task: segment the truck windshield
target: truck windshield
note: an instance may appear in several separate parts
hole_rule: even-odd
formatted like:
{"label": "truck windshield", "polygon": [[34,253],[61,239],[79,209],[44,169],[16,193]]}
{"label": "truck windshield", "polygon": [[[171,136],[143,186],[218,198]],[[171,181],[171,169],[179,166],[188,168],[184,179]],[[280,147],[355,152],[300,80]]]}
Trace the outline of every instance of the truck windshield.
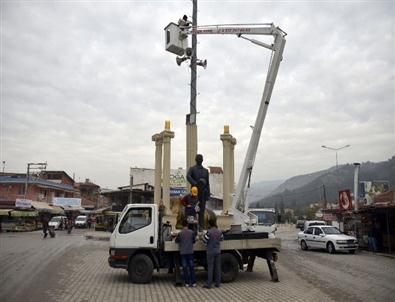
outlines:
{"label": "truck windshield", "polygon": [[258,225],[261,225],[270,226],[274,224],[275,224],[275,213],[270,211],[251,211],[251,213],[255,214],[258,218]]}

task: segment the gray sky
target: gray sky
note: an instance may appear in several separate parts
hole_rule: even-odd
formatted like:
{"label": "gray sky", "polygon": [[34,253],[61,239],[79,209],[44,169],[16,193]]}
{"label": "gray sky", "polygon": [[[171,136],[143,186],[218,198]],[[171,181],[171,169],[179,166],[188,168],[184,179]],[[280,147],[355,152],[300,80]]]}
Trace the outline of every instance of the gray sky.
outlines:
{"label": "gray sky", "polygon": [[[1,161],[6,161],[6,171],[21,172],[26,171],[26,163],[48,161],[48,170],[63,170],[78,180],[89,178],[101,186],[114,188],[128,183],[129,166],[154,168],[154,146],[151,135],[164,129],[164,120],[171,120],[175,138],[172,142],[172,168],[183,167],[185,163],[185,115],[189,110],[190,71],[187,64],[177,67],[174,55],[164,50],[164,27],[171,21],[176,22],[183,14],[192,15],[192,1],[7,1],[1,0]],[[287,43],[264,126],[253,172],[253,182],[285,178],[335,166],[335,152],[320,146],[340,147],[350,143],[349,148],[339,151],[339,164],[357,162],[386,160],[395,155],[394,106],[395,69],[394,1],[199,1],[198,24],[256,23],[273,22],[287,32]],[[236,174],[242,164],[263,90],[270,55],[270,51],[233,36],[199,36],[198,58],[208,60],[208,69],[198,69],[198,112],[199,152],[205,156],[204,165],[222,166],[222,144],[219,138],[225,124],[229,124],[231,132],[238,140],[236,148]]]}

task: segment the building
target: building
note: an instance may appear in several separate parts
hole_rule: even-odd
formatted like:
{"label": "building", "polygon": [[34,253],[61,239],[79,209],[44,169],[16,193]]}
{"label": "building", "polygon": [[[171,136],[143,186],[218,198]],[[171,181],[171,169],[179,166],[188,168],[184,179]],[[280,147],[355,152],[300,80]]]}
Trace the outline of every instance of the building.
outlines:
{"label": "building", "polygon": [[[75,198],[79,196],[79,189],[74,188],[72,179],[68,177],[54,179],[50,178],[43,178],[35,176],[31,176],[27,179],[25,174],[21,174],[17,173],[13,174],[9,173],[0,173],[0,208],[7,208],[15,206],[16,199],[27,199],[42,202],[51,203],[54,197],[66,197]],[[60,172],[57,176],[62,176]],[[51,174],[46,174],[47,177]],[[68,175],[64,172],[65,175]]]}

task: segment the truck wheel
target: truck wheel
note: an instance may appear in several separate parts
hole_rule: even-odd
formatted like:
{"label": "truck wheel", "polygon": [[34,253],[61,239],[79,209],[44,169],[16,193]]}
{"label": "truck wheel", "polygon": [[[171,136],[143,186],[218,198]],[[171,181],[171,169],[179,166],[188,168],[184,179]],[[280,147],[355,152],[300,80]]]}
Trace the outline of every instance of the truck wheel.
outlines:
{"label": "truck wheel", "polygon": [[301,242],[301,249],[305,251],[306,249],[307,251],[308,247],[305,241],[303,239]]}
{"label": "truck wheel", "polygon": [[333,254],[335,253],[335,248],[332,242],[328,242],[327,247],[327,249],[328,253]]}
{"label": "truck wheel", "polygon": [[226,253],[221,255],[221,278],[223,283],[225,283],[233,281],[237,278],[239,270],[239,265],[237,260],[234,255],[233,255],[229,253]]}
{"label": "truck wheel", "polygon": [[134,283],[147,283],[151,281],[154,266],[150,257],[144,254],[137,254],[130,260],[128,268],[129,280]]}

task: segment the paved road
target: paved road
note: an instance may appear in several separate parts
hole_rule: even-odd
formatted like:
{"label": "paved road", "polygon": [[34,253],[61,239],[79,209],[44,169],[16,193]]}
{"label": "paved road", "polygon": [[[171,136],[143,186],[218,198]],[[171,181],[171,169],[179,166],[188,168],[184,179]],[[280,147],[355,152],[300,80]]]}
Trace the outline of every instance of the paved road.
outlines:
{"label": "paved road", "polygon": [[206,278],[206,273],[202,271],[198,272],[198,288],[174,287],[172,277],[164,271],[155,274],[150,284],[139,285],[128,283],[127,271],[111,269],[107,264],[108,250],[108,242],[89,240],[85,240],[81,230],[76,230],[70,235],[58,231],[56,238],[43,239],[40,232],[22,233],[0,233],[0,297],[1,301],[135,301],[217,301],[337,301],[341,300],[354,301],[390,301],[395,295],[395,260],[366,253],[359,253],[355,255],[331,255],[321,252],[301,252],[294,239],[295,230],[283,229],[279,234],[284,238],[283,243],[284,248],[280,256],[278,267],[280,283],[271,282],[266,263],[261,260],[257,262],[253,273],[240,272],[237,282],[225,284],[219,289],[208,290],[201,288]]}
{"label": "paved road", "polygon": [[296,239],[298,231],[300,231],[293,228],[281,229],[278,235],[282,240],[281,264],[288,270],[293,270],[300,278],[305,280],[315,287],[319,287],[322,291],[327,294],[335,300],[370,301],[395,301],[395,259],[377,255],[364,251],[359,251],[354,255],[345,253],[329,254],[324,251],[302,251]]}

